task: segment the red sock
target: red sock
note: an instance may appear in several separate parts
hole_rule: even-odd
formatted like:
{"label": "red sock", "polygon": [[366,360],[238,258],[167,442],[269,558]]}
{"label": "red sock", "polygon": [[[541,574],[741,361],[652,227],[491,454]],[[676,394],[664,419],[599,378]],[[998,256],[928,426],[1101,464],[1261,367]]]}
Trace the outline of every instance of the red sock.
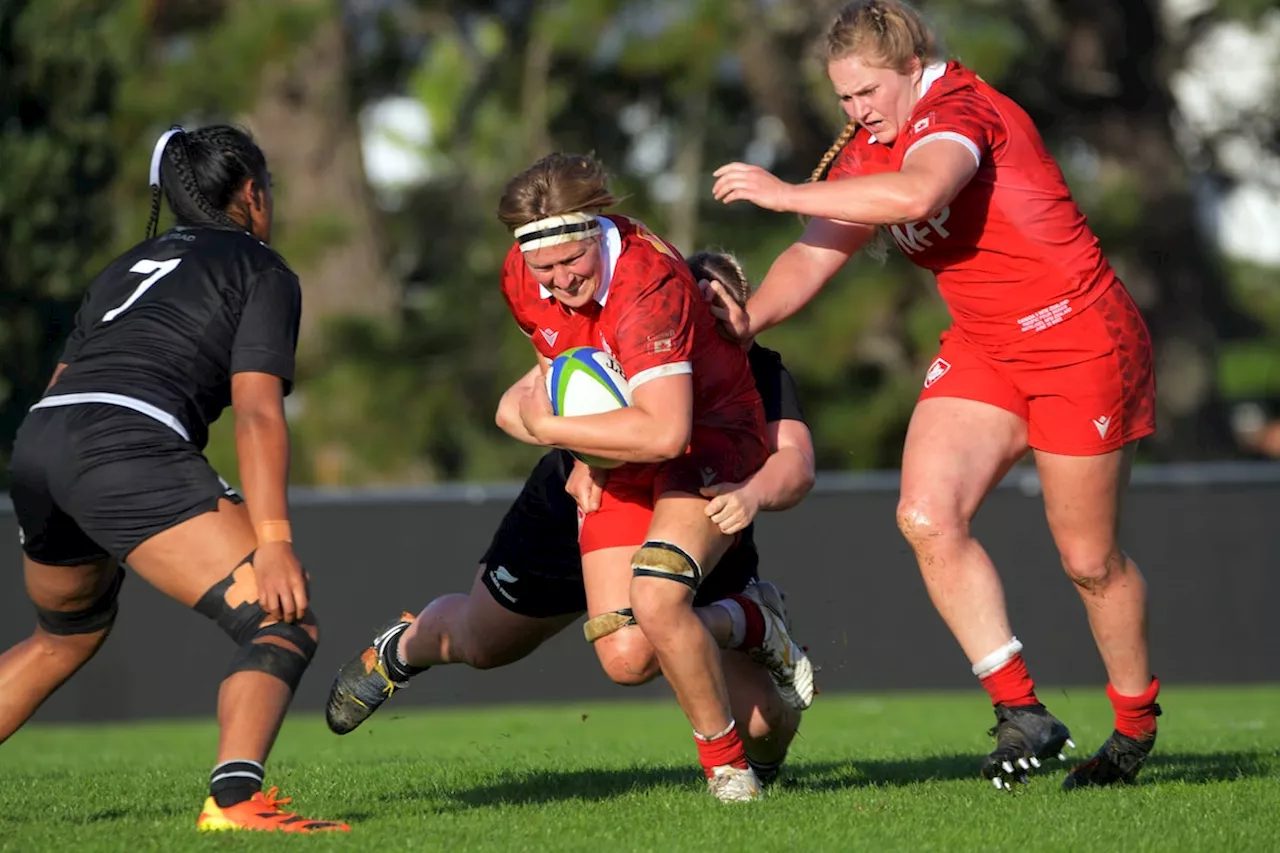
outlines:
{"label": "red sock", "polygon": [[1122,734],[1138,740],[1148,739],[1154,735],[1157,729],[1156,714],[1156,699],[1158,695],[1160,683],[1154,675],[1148,689],[1138,696],[1125,696],[1117,693],[1112,685],[1108,684],[1106,692],[1115,712],[1115,729]]}
{"label": "red sock", "polygon": [[1029,674],[1021,653],[1017,653],[997,670],[981,679],[981,683],[990,695],[993,705],[1021,706],[1038,704],[1040,700],[1036,697],[1034,683]]}
{"label": "red sock", "polygon": [[746,625],[744,640],[737,648],[744,649],[758,648],[764,642],[765,626],[764,617],[758,605],[753,601],[740,594],[732,594],[727,597],[738,603],[744,612]]}
{"label": "red sock", "polygon": [[747,769],[748,765],[744,748],[737,731],[735,723],[731,723],[728,730],[707,740],[695,733],[695,741],[697,745],[700,762],[707,778],[711,778],[715,767],[731,765],[740,769]]}

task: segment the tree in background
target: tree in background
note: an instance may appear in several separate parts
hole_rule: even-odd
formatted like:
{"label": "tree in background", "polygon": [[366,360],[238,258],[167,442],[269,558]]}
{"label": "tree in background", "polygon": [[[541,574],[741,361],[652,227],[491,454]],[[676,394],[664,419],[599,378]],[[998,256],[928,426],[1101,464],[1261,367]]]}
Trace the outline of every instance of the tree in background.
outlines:
{"label": "tree in background", "polygon": [[[128,47],[113,39],[115,16],[106,4],[82,0],[15,0],[0,7],[0,94],[5,119],[0,130],[0,163],[4,164],[0,195],[0,234],[5,242],[0,257],[0,447],[0,477],[6,478],[12,437],[28,407],[38,399],[48,381],[86,283],[114,241],[116,225],[110,192],[118,161],[110,117],[117,107],[120,56]],[[82,26],[66,27],[68,19]]]}
{"label": "tree in background", "polygon": [[[505,437],[491,422],[500,391],[531,364],[530,346],[510,322],[496,282],[510,239],[492,213],[508,177],[551,149],[594,151],[613,168],[624,207],[687,250],[716,246],[737,252],[757,280],[803,226],[793,218],[710,200],[710,171],[722,162],[745,158],[802,181],[844,121],[821,69],[804,58],[832,9],[797,0],[299,0],[267,4],[238,0],[46,0],[6,4],[0,16],[7,121],[1,144],[0,209],[7,241],[0,329],[0,439],[7,442],[25,407],[41,390],[76,302],[97,265],[138,238],[146,215],[145,173],[150,141],[169,123],[237,119],[254,130],[272,163],[277,191],[277,246],[302,277],[306,326],[298,388],[288,402],[295,441],[294,482],[345,485],[520,477],[538,453]],[[1273,272],[1225,262],[1204,235],[1200,186],[1225,176],[1220,159],[1239,133],[1276,148],[1277,98],[1210,138],[1188,136],[1171,93],[1175,77],[1222,20],[1259,21],[1269,4],[1254,0],[1208,3],[1176,25],[1157,0],[1120,4],[1079,0],[934,0],[923,4],[956,55],[1023,104],[1040,124],[1106,249],[1150,319],[1158,348],[1161,433],[1142,448],[1148,460],[1223,458],[1238,453],[1226,414],[1232,398],[1280,393],[1280,309]],[[946,316],[929,276],[895,255],[885,263],[856,258],[811,306],[764,338],[783,352],[801,387],[823,469],[897,467],[906,421]],[[417,150],[426,178],[375,198],[363,180],[360,116],[388,96],[413,99],[426,117],[430,134]],[[218,469],[232,475],[230,423],[218,423],[208,453]]]}

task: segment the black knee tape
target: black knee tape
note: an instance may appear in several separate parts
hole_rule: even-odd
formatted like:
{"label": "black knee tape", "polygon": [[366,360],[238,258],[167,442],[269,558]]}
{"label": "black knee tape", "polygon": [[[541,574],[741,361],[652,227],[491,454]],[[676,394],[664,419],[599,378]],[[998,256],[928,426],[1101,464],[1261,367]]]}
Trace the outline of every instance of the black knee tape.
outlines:
{"label": "black knee tape", "polygon": [[286,683],[292,691],[296,689],[310,662],[310,657],[300,654],[294,650],[270,643],[258,643],[252,642],[240,646],[232,661],[227,673],[228,677],[240,672],[253,671],[262,672],[275,677]]}
{"label": "black knee tape", "polygon": [[[195,610],[216,622],[239,646],[226,675],[246,671],[264,672],[278,678],[295,690],[315,653],[317,644],[300,624],[277,622],[259,627],[270,617],[257,601],[245,601],[232,608],[227,603],[226,594],[235,582],[234,572],[209,589],[195,605]],[[261,640],[269,636],[288,642],[294,649]],[[236,568],[252,563],[254,554],[250,553]]]}
{"label": "black knee tape", "polygon": [[123,567],[117,567],[116,574],[106,591],[88,607],[82,610],[69,612],[49,610],[37,606],[35,610],[39,626],[47,633],[62,636],[78,635],[96,633],[111,627],[115,620],[118,612],[118,596],[125,574]]}
{"label": "black knee tape", "polygon": [[[305,629],[297,624],[277,622],[257,630],[249,640],[241,645],[233,659],[227,673],[228,677],[238,672],[251,671],[263,672],[276,677],[288,684],[291,690],[296,690],[298,684],[313,658],[317,645]],[[273,643],[259,641],[268,637],[275,637],[286,641],[296,648],[289,648]]]}
{"label": "black knee tape", "polygon": [[259,630],[255,635],[255,639],[269,636],[285,640],[297,648],[309,663],[314,656],[317,644],[300,624],[277,622]]}
{"label": "black knee tape", "polygon": [[[234,608],[229,607],[225,596],[234,583],[234,571],[209,589],[194,606],[195,610],[213,621],[238,644],[248,643],[256,633],[260,624],[267,618],[267,614],[256,600],[242,602]],[[254,554],[251,552],[236,568],[252,563]]]}
{"label": "black knee tape", "polygon": [[702,576],[698,562],[675,544],[657,540],[651,540],[645,542],[632,558],[633,577],[657,577],[682,583],[695,591],[700,584]]}

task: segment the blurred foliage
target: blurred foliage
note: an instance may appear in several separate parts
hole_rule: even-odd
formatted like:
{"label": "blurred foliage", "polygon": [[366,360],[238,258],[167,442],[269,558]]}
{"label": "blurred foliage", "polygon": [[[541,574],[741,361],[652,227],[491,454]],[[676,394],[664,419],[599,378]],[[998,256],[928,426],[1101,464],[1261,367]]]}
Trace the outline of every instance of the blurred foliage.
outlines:
{"label": "blurred foliage", "polygon": [[[510,320],[497,288],[497,273],[510,241],[493,212],[505,181],[550,149],[596,152],[613,170],[622,207],[689,251],[712,246],[736,252],[756,281],[803,227],[797,218],[713,202],[710,173],[723,162],[749,158],[789,180],[803,181],[843,122],[821,68],[804,57],[831,10],[795,0],[423,0],[246,2],[43,0],[5,3],[0,18],[6,120],[0,143],[0,224],[6,237],[0,327],[0,436],[7,444],[25,408],[42,389],[79,294],[99,264],[137,239],[146,216],[146,167],[153,136],[169,124],[240,118],[291,92],[267,81],[274,67],[338,61],[349,91],[334,103],[331,127],[354,127],[361,108],[389,95],[410,96],[430,117],[431,139],[418,150],[430,178],[383,196],[375,235],[364,235],[349,210],[280,219],[276,245],[297,269],[345,242],[373,238],[403,290],[396,317],[383,319],[325,312],[301,350],[299,387],[289,402],[296,483],[339,485],[520,477],[539,453],[498,432],[491,418],[500,393],[532,363],[529,345]],[[1177,389],[1161,412],[1161,435],[1143,449],[1147,459],[1223,458],[1239,453],[1225,424],[1230,401],[1280,396],[1280,305],[1274,270],[1224,263],[1200,232],[1192,183],[1207,166],[1189,166],[1174,139],[1169,81],[1191,42],[1163,39],[1152,3],[935,0],[924,5],[949,50],[1025,106],[1040,125],[1100,239],[1151,321],[1159,350],[1161,389]],[[896,467],[909,413],[947,317],[930,277],[894,254],[884,264],[858,257],[803,313],[761,339],[782,352],[800,387],[824,469]],[[237,479],[229,415],[214,428],[207,455],[228,479]],[[1268,4],[1238,0],[1209,9],[1195,22],[1200,29],[1227,14],[1258,21]],[[307,50],[318,33],[339,22],[347,36],[347,57]],[[320,177],[273,161],[278,198]],[[284,136],[263,143],[273,151],[291,142]]]}

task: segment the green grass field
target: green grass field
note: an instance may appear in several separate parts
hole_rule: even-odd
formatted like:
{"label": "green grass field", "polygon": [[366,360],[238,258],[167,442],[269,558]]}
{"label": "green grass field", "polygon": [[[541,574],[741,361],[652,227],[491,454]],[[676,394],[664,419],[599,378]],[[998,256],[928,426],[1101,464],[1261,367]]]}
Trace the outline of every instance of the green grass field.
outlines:
{"label": "green grass field", "polygon": [[[331,736],[318,716],[300,715],[287,721],[268,769],[268,785],[279,785],[306,817],[347,819],[354,824],[351,835],[304,836],[197,834],[194,829],[216,740],[215,727],[206,722],[93,726],[32,726],[0,749],[0,851],[36,851],[335,850],[366,851],[708,851],[995,850],[1026,851],[1280,851],[1280,688],[1166,689],[1159,750],[1134,788],[1061,794],[1057,789],[1066,769],[1056,761],[1019,794],[1000,793],[975,775],[992,718],[982,693],[821,697],[806,717],[785,784],[761,803],[729,806],[710,800],[701,784],[688,729],[674,703],[615,703],[398,713],[393,703],[347,738]],[[1100,690],[1043,690],[1040,695],[1072,728],[1082,758],[1110,731],[1110,711]]]}

